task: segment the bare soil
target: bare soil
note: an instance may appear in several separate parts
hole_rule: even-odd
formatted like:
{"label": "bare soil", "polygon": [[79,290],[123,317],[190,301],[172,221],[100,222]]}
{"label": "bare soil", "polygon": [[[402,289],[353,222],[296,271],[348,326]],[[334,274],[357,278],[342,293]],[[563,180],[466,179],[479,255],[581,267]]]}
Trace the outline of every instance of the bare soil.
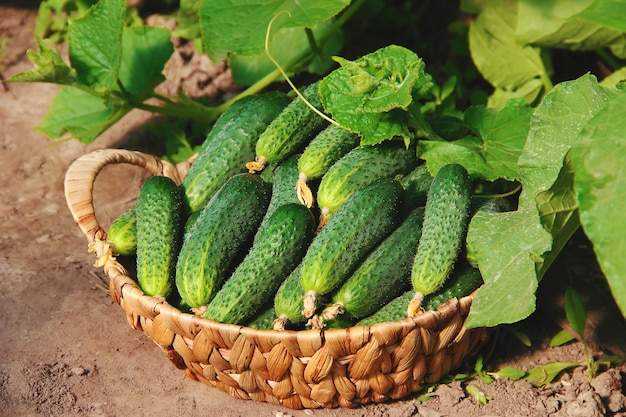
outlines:
{"label": "bare soil", "polygon": [[[0,341],[0,416],[122,416],[126,415],[175,416],[361,416],[365,417],[454,416],[626,416],[625,365],[604,369],[590,383],[584,364],[569,370],[540,389],[522,380],[498,379],[487,385],[480,378],[434,386],[428,401],[420,402],[417,395],[391,403],[370,405],[356,409],[312,410],[289,410],[276,405],[240,400],[185,377],[151,341],[128,325],[123,311],[102,288],[102,272],[92,266],[95,258],[87,252],[87,242],[68,213],[63,192],[64,175],[69,165],[79,156],[101,147],[115,147],[157,152],[141,126],[151,122],[152,115],[134,111],[90,146],[71,141],[55,144],[35,130],[58,89],[50,84],[0,84]],[[516,326],[503,326],[481,354],[490,358],[485,364],[486,371],[497,371],[506,366],[527,370],[541,364],[585,361],[584,345],[579,340],[559,347],[549,347],[549,341],[566,323],[562,313],[562,286],[552,285],[537,313]],[[624,322],[602,292],[585,291],[590,314],[587,338],[595,359],[611,354],[625,355],[626,335]],[[35,45],[32,32],[36,10],[0,6],[0,39],[9,38],[0,66],[3,79],[32,68],[24,53]],[[136,168],[123,166],[106,167],[97,179],[94,197],[98,218],[105,226],[131,204],[145,175]],[[186,84],[189,88],[215,80],[208,94],[223,94],[229,77],[222,67],[212,76],[198,70],[207,64],[200,59],[181,59],[186,79],[179,78],[176,88]],[[570,252],[569,263],[553,267],[557,272],[594,264],[583,238],[581,245],[565,249]],[[480,405],[467,386],[475,386],[489,398],[487,405]],[[533,347],[524,346],[514,336],[516,332],[528,335]],[[459,371],[472,371],[476,359],[468,359],[468,368]]]}

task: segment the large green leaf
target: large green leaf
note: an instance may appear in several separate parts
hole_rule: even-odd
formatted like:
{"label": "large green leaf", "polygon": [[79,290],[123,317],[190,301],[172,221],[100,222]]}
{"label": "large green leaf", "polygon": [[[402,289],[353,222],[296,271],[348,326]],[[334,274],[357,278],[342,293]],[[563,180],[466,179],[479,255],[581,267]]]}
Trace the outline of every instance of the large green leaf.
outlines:
{"label": "large green leaf", "polygon": [[212,60],[219,61],[228,57],[230,53],[236,53],[240,55],[256,55],[264,51],[266,33],[272,21],[272,34],[282,28],[295,27],[301,27],[312,28],[318,24],[336,15],[349,4],[350,0],[204,0],[200,7],[200,19],[202,38],[206,52]]}
{"label": "large green leaf", "polygon": [[324,108],[338,122],[347,129],[360,134],[364,145],[376,144],[397,137],[408,143],[412,137],[409,127],[409,116],[408,107],[413,103],[414,95],[420,95],[432,85],[431,77],[424,71],[424,63],[415,53],[401,46],[390,45],[352,61],[341,58],[336,58],[341,67],[333,71],[320,82],[320,94]]}
{"label": "large green leaf", "polygon": [[485,326],[490,327],[505,323],[513,323],[528,317],[535,309],[536,299],[535,295],[538,283],[536,272],[536,265],[541,259],[541,255],[551,248],[551,237],[540,224],[537,212],[533,210],[496,213],[480,211],[471,219],[467,237],[468,257],[478,264],[485,282],[475,297],[466,324],[468,328]]}
{"label": "large green leaf", "polygon": [[[625,58],[626,35],[622,30],[613,28],[612,21],[619,16],[623,22],[626,9],[623,3],[620,7],[619,2],[612,2],[612,7],[607,7],[590,5],[591,0],[550,0],[546,1],[528,0],[520,0],[518,5],[517,38],[518,43],[561,48],[571,50],[595,50],[601,48],[610,48],[617,56]],[[601,19],[594,19],[602,9],[614,13],[612,18],[608,15]]]}
{"label": "large green leaf", "polygon": [[71,65],[76,71],[78,81],[82,84],[98,91],[104,91],[109,90],[115,86],[117,82],[122,53],[122,36],[124,17],[126,6],[126,0],[107,0],[100,1],[90,9],[84,17],[73,22],[70,26],[68,31],[69,53]]}
{"label": "large green leaf", "polygon": [[555,181],[562,167],[565,156],[582,130],[593,116],[605,106],[608,100],[606,90],[599,86],[595,77],[588,74],[574,80],[557,84],[545,97],[533,114],[531,118],[529,135],[519,160],[519,168],[523,184],[523,189],[519,201],[520,208],[536,208],[536,197],[540,192],[548,190]]}
{"label": "large green leaf", "polygon": [[483,106],[472,106],[464,113],[464,124],[477,135],[449,142],[439,141],[420,141],[420,157],[428,161],[428,168],[431,173],[437,172],[440,167],[448,163],[455,162],[463,165],[473,177],[478,177],[491,181],[501,178],[513,181],[520,178],[517,166],[517,162],[525,143],[529,131],[530,117],[534,109],[521,100],[512,100],[501,110],[489,109]]}
{"label": "large green leaf", "polygon": [[605,27],[612,28],[626,33],[626,19],[624,18],[626,15],[626,0],[594,0],[591,5],[576,15],[575,17],[589,21]]}
{"label": "large green leaf", "polygon": [[166,78],[161,74],[165,64],[174,51],[170,38],[170,33],[168,29],[144,26],[126,28],[123,30],[122,45],[122,55],[119,73],[119,79],[126,92],[136,95],[146,94]]}
{"label": "large green leaf", "polygon": [[[472,58],[476,66],[485,79],[499,91],[498,95],[491,98],[489,105],[493,107],[502,107],[506,101],[501,100],[517,97],[523,98],[530,103],[534,102],[539,96],[543,89],[537,87],[542,85],[540,79],[546,76],[546,71],[538,48],[525,44],[516,41],[516,29],[517,19],[515,7],[511,4],[498,2],[488,6],[470,26],[469,35],[469,45]],[[530,82],[532,88],[527,87]]]}
{"label": "large green leaf", "polygon": [[626,205],[626,118],[626,91],[621,90],[589,123],[586,129],[582,131],[571,153],[575,174],[575,188],[579,206],[581,222],[586,233],[592,243],[600,265],[607,279],[613,295],[624,316],[626,317],[626,219],[623,212]]}
{"label": "large green leaf", "polygon": [[62,137],[63,135],[68,134],[84,143],[90,143],[101,133],[113,124],[129,111],[130,107],[116,107],[111,104],[107,105],[99,98],[74,87],[63,86],[55,97],[46,115],[37,130],[53,139]]}

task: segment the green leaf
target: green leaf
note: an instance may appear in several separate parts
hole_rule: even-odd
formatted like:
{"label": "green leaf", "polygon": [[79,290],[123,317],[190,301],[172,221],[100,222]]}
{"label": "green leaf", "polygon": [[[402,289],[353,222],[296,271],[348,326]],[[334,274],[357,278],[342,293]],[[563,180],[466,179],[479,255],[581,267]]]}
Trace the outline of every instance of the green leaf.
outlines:
{"label": "green leaf", "polygon": [[484,406],[488,405],[488,403],[492,398],[483,393],[479,388],[473,385],[467,385],[466,388],[467,392],[474,397],[480,406]]}
{"label": "green leaf", "polygon": [[524,371],[510,366],[506,366],[499,371],[490,373],[492,375],[501,378],[505,378],[516,381],[526,376],[527,373]]}
{"label": "green leaf", "polygon": [[464,166],[473,177],[479,177],[489,181],[494,181],[500,177],[512,181],[520,178],[517,166],[517,161],[521,153],[529,131],[530,119],[533,109],[522,100],[511,100],[502,110],[489,109],[482,106],[474,106],[465,111],[464,124],[478,136],[468,136],[459,140],[449,142],[435,141],[419,141],[421,152],[420,157],[428,161],[429,172],[434,173],[442,166],[448,163],[455,162]]}
{"label": "green leaf", "polygon": [[557,84],[544,98],[531,117],[529,134],[518,163],[523,185],[523,189],[518,203],[522,209],[536,207],[536,196],[541,192],[549,189],[558,177],[566,155],[589,120],[607,104],[608,96],[605,89],[599,86],[594,75],[586,74],[577,79]]}
{"label": "green leaf", "polygon": [[536,264],[541,262],[541,255],[551,248],[551,237],[541,225],[536,211],[527,210],[501,213],[492,213],[480,211],[470,221],[467,237],[467,246],[468,258],[474,259],[477,263],[485,282],[476,295],[466,322],[466,328],[490,326],[506,323],[513,323],[528,317],[535,309],[535,294],[537,287]]}
{"label": "green leaf", "polygon": [[123,20],[126,7],[126,0],[109,0],[100,1],[86,13],[84,17],[73,22],[70,26],[68,31],[69,53],[71,65],[76,71],[78,82],[97,91],[104,91],[112,89],[117,82],[122,53],[122,42]]}
{"label": "green leaf", "polygon": [[264,51],[265,40],[268,27],[273,18],[277,16],[272,25],[272,35],[282,28],[297,27],[303,27],[312,28],[318,24],[336,15],[349,4],[351,0],[267,0],[263,1],[247,0],[232,0],[226,2],[222,0],[204,0],[200,6],[200,19],[202,38],[206,52],[213,61],[220,61],[225,59],[232,53],[243,55],[256,55]]}
{"label": "green leaf", "polygon": [[612,28],[614,19],[623,19],[624,11],[624,4],[620,5],[616,2],[606,10],[614,9],[617,13],[612,16],[608,15],[598,20],[597,12],[604,7],[598,3],[599,8],[592,5],[590,9],[584,9],[589,5],[589,1],[556,0],[539,2],[532,0],[520,0],[517,11],[518,17],[516,34],[518,43],[531,44],[544,47],[559,48],[571,50],[591,51],[601,48],[610,48],[620,58],[626,57],[626,36],[620,28]]}
{"label": "green leaf", "polygon": [[542,386],[552,381],[565,370],[579,366],[582,362],[555,362],[535,367],[529,370],[525,379],[536,387]]}
{"label": "green leaf", "polygon": [[[517,41],[516,36],[517,17],[515,3],[495,2],[488,5],[470,26],[469,33],[469,45],[472,58],[477,68],[486,80],[497,89],[506,92],[508,98],[523,97],[527,102],[532,103],[538,98],[543,89],[537,89],[539,80],[548,76],[538,48]],[[527,87],[528,83],[532,83],[532,88]],[[503,101],[499,100],[498,105],[502,105]]]}
{"label": "green leaf", "polygon": [[124,29],[122,39],[122,53],[119,72],[119,79],[126,92],[136,95],[148,94],[156,86],[166,78],[161,74],[165,64],[171,56],[174,50],[170,38],[169,30],[162,28],[139,26]]}
{"label": "green leaf", "polygon": [[626,202],[626,165],[626,142],[624,134],[626,130],[626,91],[620,91],[589,123],[586,129],[582,131],[571,153],[575,174],[575,189],[580,212],[580,219],[586,234],[593,244],[594,251],[614,297],[622,313],[626,317],[626,251],[626,218],[623,213]]}
{"label": "green leaf", "polygon": [[595,23],[601,26],[615,29],[626,33],[626,21],[624,18],[624,12],[626,9],[626,0],[594,0],[591,5],[579,13],[575,15],[575,17]]}
{"label": "green leaf", "polygon": [[[340,31],[336,31],[332,34],[328,32],[332,27],[332,19],[316,25],[312,30],[315,39],[317,40],[332,36],[331,40],[318,45],[322,50],[323,59],[316,55],[314,60],[309,60],[305,62],[298,62],[298,68],[291,68],[295,59],[311,49],[306,31],[302,27],[281,29],[272,38],[269,45],[270,54],[280,65],[284,69],[288,71],[295,71],[315,62],[315,67],[310,66],[306,68],[311,72],[325,73],[334,63],[329,57],[339,52],[342,42],[342,35]],[[233,54],[228,62],[237,85],[244,86],[250,86],[265,76],[276,70],[276,66],[264,52],[254,55],[243,55]]]}
{"label": "green leaf", "polygon": [[39,52],[29,48],[26,53],[29,59],[36,68],[30,71],[16,74],[9,79],[10,82],[47,82],[65,85],[73,84],[76,79],[76,74],[74,70],[64,62],[59,52],[47,44],[39,36],[35,37]]}
{"label": "green leaf", "polygon": [[74,87],[64,86],[56,95],[43,121],[36,129],[51,138],[59,138],[68,133],[83,143],[90,143],[101,133],[117,121],[131,109],[126,107],[115,107],[111,104],[105,105],[101,99]]}
{"label": "green leaf", "polygon": [[571,334],[571,333],[566,330],[562,330],[554,336],[551,340],[550,342],[550,346],[553,347],[561,346],[570,342],[576,338]]}
{"label": "green leaf", "polygon": [[413,102],[413,94],[420,94],[432,85],[430,76],[425,73],[423,61],[412,51],[396,45],[390,45],[351,62],[342,58],[335,58],[342,65],[320,81],[320,93],[325,110],[338,122],[347,129],[360,134],[364,145],[375,144],[398,136],[408,142],[412,136],[408,128],[409,114],[406,110]]}

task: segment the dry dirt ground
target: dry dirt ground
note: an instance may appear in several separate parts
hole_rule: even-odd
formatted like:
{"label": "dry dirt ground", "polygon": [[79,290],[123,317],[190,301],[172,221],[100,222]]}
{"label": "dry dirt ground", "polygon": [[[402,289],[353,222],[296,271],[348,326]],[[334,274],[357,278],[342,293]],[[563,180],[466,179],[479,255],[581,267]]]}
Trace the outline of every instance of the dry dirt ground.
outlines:
{"label": "dry dirt ground", "polygon": [[[527,382],[501,379],[486,385],[479,378],[442,385],[431,394],[431,399],[422,403],[414,396],[395,403],[372,405],[356,409],[314,410],[288,410],[275,405],[234,399],[222,392],[186,378],[144,334],[130,328],[121,309],[100,285],[101,272],[92,266],[94,259],[87,251],[87,243],[70,216],[63,194],[63,177],[71,162],[81,155],[98,148],[115,147],[152,151],[140,127],[150,120],[151,114],[132,113],[93,144],[86,146],[74,141],[54,144],[33,129],[40,121],[57,89],[52,85],[0,84],[0,321],[0,415],[5,416],[218,416],[346,416],[432,417],[437,416],[626,416],[625,367],[614,367],[603,372],[589,383],[584,365],[569,370],[544,387],[535,388]],[[495,345],[494,354],[484,367],[489,371],[497,371],[508,365],[525,370],[541,364],[584,361],[584,350],[580,341],[552,349],[548,340],[561,329],[545,315],[539,313],[517,326],[502,329],[503,342]],[[119,165],[105,168],[96,181],[95,204],[101,224],[106,225],[126,208],[136,193],[144,176],[134,168]],[[34,46],[32,32],[35,11],[0,6],[0,37],[9,39],[0,68],[3,79],[32,67],[25,57],[26,49]],[[606,334],[602,323],[595,323],[589,334],[593,353],[598,357],[611,353],[625,354],[624,320],[612,316]],[[489,398],[488,405],[481,405],[466,391],[469,385],[477,387]],[[512,336],[512,330],[528,334],[533,347],[525,347]],[[606,314],[606,303],[600,301],[599,322]],[[557,309],[548,315],[555,319],[561,310]],[[482,353],[486,356],[491,344]]]}

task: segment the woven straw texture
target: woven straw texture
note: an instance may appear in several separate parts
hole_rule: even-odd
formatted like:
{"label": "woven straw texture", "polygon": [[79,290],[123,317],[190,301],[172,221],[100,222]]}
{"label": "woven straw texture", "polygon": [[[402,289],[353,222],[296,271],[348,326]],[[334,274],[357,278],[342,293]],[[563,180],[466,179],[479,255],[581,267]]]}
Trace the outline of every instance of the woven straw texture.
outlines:
{"label": "woven straw texture", "polygon": [[151,155],[135,151],[103,149],[85,155],[76,160],[66,172],[65,187],[67,204],[79,228],[88,239],[90,252],[96,252],[96,266],[102,267],[108,278],[111,297],[124,309],[129,326],[143,332],[160,347],[178,369],[183,370],[189,377],[226,392],[236,398],[269,402],[294,409],[330,407],[354,407],[369,403],[403,398],[422,389],[425,384],[438,381],[480,348],[489,337],[486,328],[467,329],[463,326],[474,295],[448,301],[437,310],[397,322],[383,323],[368,327],[361,326],[344,329],[291,331],[258,330],[237,325],[219,323],[180,311],[162,299],[146,296],[111,253],[104,230],[95,218],[92,196],[94,181],[101,169],[108,164],[127,163],[143,167],[152,175],[167,175],[179,184],[191,162],[175,166]]}

